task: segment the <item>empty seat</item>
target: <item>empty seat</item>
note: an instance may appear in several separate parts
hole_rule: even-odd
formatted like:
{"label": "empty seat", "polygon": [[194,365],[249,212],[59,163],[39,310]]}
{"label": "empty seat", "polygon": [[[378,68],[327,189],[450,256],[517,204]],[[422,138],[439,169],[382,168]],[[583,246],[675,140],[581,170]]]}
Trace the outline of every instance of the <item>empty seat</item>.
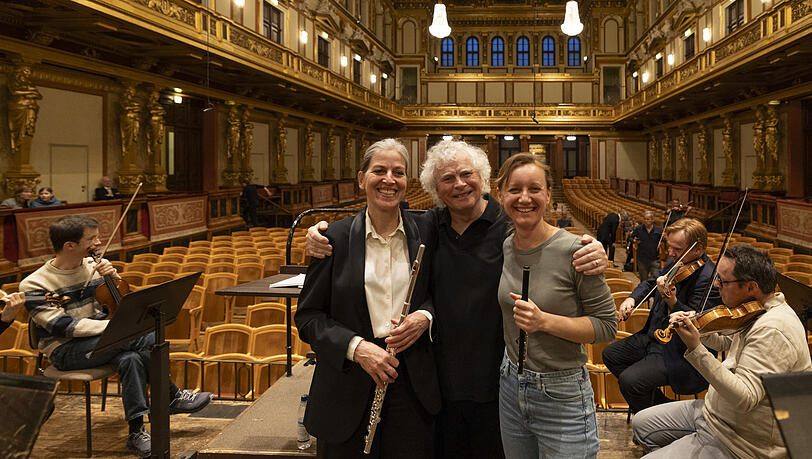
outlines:
{"label": "empty seat", "polygon": [[248,307],[246,313],[246,325],[254,328],[274,324],[286,324],[287,308],[285,304],[277,302],[263,302]]}
{"label": "empty seat", "polygon": [[787,271],[807,273],[812,273],[812,263],[796,262],[791,261],[785,265]]}
{"label": "empty seat", "polygon": [[199,332],[201,324],[203,305],[190,309],[185,307],[180,310],[174,322],[165,328],[166,340],[171,344],[185,345],[187,350],[190,352],[196,351]]}
{"label": "empty seat", "polygon": [[812,265],[812,255],[797,254],[793,254],[789,256],[789,261],[792,263],[803,263]]}
{"label": "empty seat", "polygon": [[123,272],[128,272],[135,271],[145,273],[150,273],[152,270],[153,262],[132,262],[125,265]]}
{"label": "empty seat", "polygon": [[144,281],[144,285],[154,285],[170,281],[175,278],[175,274],[167,272],[156,272],[154,273],[147,274]]}
{"label": "empty seat", "polygon": [[146,262],[153,263],[157,262],[160,258],[158,254],[150,253],[143,253],[141,254],[137,254],[132,257],[132,262]]}
{"label": "empty seat", "polygon": [[162,261],[154,264],[152,270],[153,273],[160,272],[166,272],[175,274],[181,271],[181,262]]}
{"label": "empty seat", "polygon": [[604,275],[606,279],[615,278],[622,279],[622,271],[618,269],[614,268],[607,268],[604,273]]}
{"label": "empty seat", "polygon": [[623,279],[610,279],[606,279],[606,282],[612,292],[629,291],[633,291],[634,285],[631,280]]}
{"label": "empty seat", "polygon": [[212,261],[206,268],[206,274],[223,273],[235,273],[235,265],[233,261],[229,262],[216,262]]}
{"label": "empty seat", "polygon": [[145,280],[147,273],[136,271],[126,271],[118,273],[120,277],[126,281],[132,286],[141,286],[145,284]]}
{"label": "empty seat", "polygon": [[189,352],[172,352],[170,355],[170,375],[171,379],[179,389],[183,389],[196,390],[201,388],[201,378],[202,374],[201,367],[200,355]]}
{"label": "empty seat", "polygon": [[[287,336],[286,325],[278,324],[267,325],[254,329],[251,338],[249,354],[255,357],[268,357],[274,355],[287,353]],[[293,326],[291,332],[292,336],[291,338],[292,354],[297,350],[298,338],[298,330]]]}
{"label": "empty seat", "polygon": [[164,248],[163,253],[164,255],[171,254],[175,254],[186,255],[189,248],[180,246],[176,246],[174,247],[168,247]]}
{"label": "empty seat", "polygon": [[241,398],[245,399],[253,397],[254,372],[252,363],[257,361],[252,357],[241,353],[227,353],[209,357],[209,359],[218,361],[204,362],[202,390],[210,392],[220,397]]}
{"label": "empty seat", "polygon": [[248,354],[253,330],[248,326],[241,324],[220,324],[222,325],[211,326],[206,329],[204,333],[204,341],[202,355],[207,356],[230,353],[237,353]]}
{"label": "empty seat", "polygon": [[226,319],[227,307],[227,303],[230,299],[230,297],[215,295],[215,291],[228,287],[237,285],[237,274],[220,272],[207,275],[205,286],[204,304],[203,321],[208,323],[211,322],[224,322]]}

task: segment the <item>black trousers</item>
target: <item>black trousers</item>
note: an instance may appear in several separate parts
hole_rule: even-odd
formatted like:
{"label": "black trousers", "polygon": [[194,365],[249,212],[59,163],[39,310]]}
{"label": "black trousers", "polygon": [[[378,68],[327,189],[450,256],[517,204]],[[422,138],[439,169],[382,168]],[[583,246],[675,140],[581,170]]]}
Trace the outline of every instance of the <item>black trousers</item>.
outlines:
{"label": "black trousers", "polygon": [[649,352],[650,337],[640,334],[636,334],[611,344],[605,348],[602,354],[604,363],[613,375],[618,378],[620,390],[633,413],[655,405],[672,401],[662,393],[658,387],[668,385],[668,380],[663,355],[657,352]]}
{"label": "black trousers", "polygon": [[494,459],[504,458],[499,421],[498,400],[482,403],[471,401],[453,401],[443,400],[443,406],[437,418],[437,457],[446,458],[471,458]]}
{"label": "black trousers", "polygon": [[404,360],[401,357],[398,369],[398,378],[388,386],[381,413],[381,420],[377,427],[370,454],[363,455],[365,439],[368,429],[369,413],[374,395],[374,386],[371,392],[362,421],[348,440],[342,443],[324,443],[324,457],[329,459],[336,458],[367,458],[378,459],[401,458],[434,458],[434,440],[435,418],[427,412],[417,397],[410,383]]}

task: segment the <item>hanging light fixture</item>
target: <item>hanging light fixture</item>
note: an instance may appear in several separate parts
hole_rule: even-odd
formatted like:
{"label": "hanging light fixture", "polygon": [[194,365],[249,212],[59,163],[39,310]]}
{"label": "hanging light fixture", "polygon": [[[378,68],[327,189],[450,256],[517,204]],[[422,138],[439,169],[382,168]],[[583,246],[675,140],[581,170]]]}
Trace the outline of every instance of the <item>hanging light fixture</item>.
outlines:
{"label": "hanging light fixture", "polygon": [[580,22],[578,10],[578,5],[577,1],[571,0],[566,3],[566,9],[564,22],[562,23],[561,28],[562,32],[569,36],[574,36],[580,34],[583,29],[583,24]]}
{"label": "hanging light fixture", "polygon": [[451,29],[447,20],[446,7],[441,3],[435,3],[432,23],[429,29],[430,34],[438,38],[444,38],[450,35]]}

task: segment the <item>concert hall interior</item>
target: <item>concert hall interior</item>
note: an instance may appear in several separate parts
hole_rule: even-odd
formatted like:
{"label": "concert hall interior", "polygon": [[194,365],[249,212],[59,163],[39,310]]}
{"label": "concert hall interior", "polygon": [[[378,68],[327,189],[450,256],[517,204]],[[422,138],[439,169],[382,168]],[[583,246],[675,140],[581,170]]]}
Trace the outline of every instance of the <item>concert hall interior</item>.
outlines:
{"label": "concert hall interior", "polygon": [[[652,299],[639,300],[651,263],[668,268],[683,254],[691,265],[690,244],[697,240],[708,259],[707,293],[746,287],[719,261],[722,250],[746,244],[768,254],[776,272],[812,288],[812,1],[806,0],[3,0],[0,4],[0,174],[2,178],[0,280],[3,296],[14,293],[55,256],[52,223],[71,214],[97,219],[100,251],[134,292],[197,272],[203,273],[172,324],[166,327],[171,379],[182,391],[213,394],[212,403],[196,413],[173,416],[169,433],[172,457],[252,457],[264,454],[297,455],[297,412],[310,387],[312,350],[297,329],[297,295],[265,295],[242,284],[296,271],[314,260],[307,228],[324,219],[332,225],[366,207],[364,154],[381,139],[396,138],[405,148],[403,214],[416,216],[446,200],[441,181],[421,182],[421,167],[437,144],[469,150],[487,160],[490,176],[479,177],[474,191],[491,190],[485,199],[501,211],[497,175],[508,158],[527,151],[549,167],[549,204],[540,217],[549,227],[596,238],[608,256],[594,262],[602,270],[620,316],[613,344],[642,331],[671,296],[651,279]],[[126,457],[131,440],[116,369],[105,377],[62,379],[57,388],[53,413],[42,424],[30,457]],[[604,351],[612,343],[584,343],[586,372],[593,391],[601,458],[641,457],[651,445],[634,440],[638,407]],[[55,324],[33,321],[28,303],[0,327],[0,372],[34,377],[50,364],[28,335],[53,338]],[[676,392],[666,381],[645,394],[641,410],[662,400],[702,400],[711,388]],[[450,205],[437,210],[439,226],[459,237]],[[14,431],[14,422],[38,429],[40,420],[11,417],[0,432]],[[680,217],[697,223],[708,236],[698,238]],[[733,457],[769,448],[756,442],[752,450],[725,450]],[[494,300],[498,337],[503,346],[500,304]],[[442,305],[436,305],[432,326],[443,325]],[[679,357],[693,372],[691,357],[683,344]],[[304,454],[316,456],[316,440],[304,445]],[[463,190],[467,180],[462,173],[451,178]],[[812,351],[812,334],[804,327],[807,350]],[[689,301],[677,285],[677,304]],[[762,389],[759,407],[770,407]],[[294,377],[284,376],[289,357]],[[262,428],[250,423],[264,415]],[[803,318],[801,305],[789,303]]]}

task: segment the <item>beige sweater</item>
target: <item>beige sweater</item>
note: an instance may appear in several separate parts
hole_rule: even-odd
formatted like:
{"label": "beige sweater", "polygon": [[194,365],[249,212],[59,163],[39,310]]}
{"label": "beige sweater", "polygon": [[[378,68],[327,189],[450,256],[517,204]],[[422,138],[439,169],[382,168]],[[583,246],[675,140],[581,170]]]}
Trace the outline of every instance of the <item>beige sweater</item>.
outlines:
{"label": "beige sweater", "polygon": [[724,361],[720,362],[703,346],[699,346],[692,351],[685,353],[685,357],[710,383],[703,411],[706,420],[724,443],[739,457],[752,458],[769,458],[786,457],[787,453],[777,423],[774,418],[760,378],[764,374],[809,371],[812,367],[804,329],[796,314],[785,301],[783,294],[777,292],[765,304],[766,312],[757,318],[752,324],[736,333],[728,335],[713,333],[702,336],[701,341],[705,346],[727,353]]}

